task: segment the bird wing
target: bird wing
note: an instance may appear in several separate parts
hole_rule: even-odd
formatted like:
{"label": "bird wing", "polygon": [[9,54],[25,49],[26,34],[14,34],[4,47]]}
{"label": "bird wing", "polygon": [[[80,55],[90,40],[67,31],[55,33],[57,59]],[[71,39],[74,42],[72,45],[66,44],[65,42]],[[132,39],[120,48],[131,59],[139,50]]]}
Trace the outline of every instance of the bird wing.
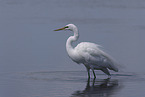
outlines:
{"label": "bird wing", "polygon": [[102,47],[101,46],[96,44],[87,42],[83,42],[83,43],[78,44],[77,48],[76,46],[78,52],[84,59],[87,64],[90,64],[94,66],[94,68],[97,67],[104,68],[102,67],[109,68],[111,70],[118,71],[117,67],[115,66],[116,62],[107,54],[98,47]]}

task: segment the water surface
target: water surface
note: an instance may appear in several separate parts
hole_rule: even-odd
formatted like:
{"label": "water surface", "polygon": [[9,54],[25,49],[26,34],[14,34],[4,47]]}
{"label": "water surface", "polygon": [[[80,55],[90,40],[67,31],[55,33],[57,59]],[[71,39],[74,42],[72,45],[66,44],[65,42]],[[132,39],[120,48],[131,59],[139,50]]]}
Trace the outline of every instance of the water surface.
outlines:
{"label": "water surface", "polygon": [[[3,97],[80,97],[84,96],[93,97],[144,97],[144,93],[145,87],[144,83],[145,73],[144,69],[145,67],[144,63],[145,53],[144,51],[145,47],[144,41],[145,31],[145,1],[143,0],[81,0],[0,0],[0,45],[1,43],[0,52],[0,96]],[[103,50],[110,54],[118,63],[123,65],[119,73],[111,72],[113,78],[109,79],[100,71],[96,71],[97,77],[98,78],[94,81],[92,77],[88,82],[86,68],[82,65],[78,65],[70,60],[65,50],[65,43],[67,39],[73,33],[66,31],[54,32],[53,30],[64,26],[69,23],[73,23],[79,27],[80,37],[77,43],[74,43],[74,47],[78,43],[83,41],[87,41],[96,43],[103,46]]]}

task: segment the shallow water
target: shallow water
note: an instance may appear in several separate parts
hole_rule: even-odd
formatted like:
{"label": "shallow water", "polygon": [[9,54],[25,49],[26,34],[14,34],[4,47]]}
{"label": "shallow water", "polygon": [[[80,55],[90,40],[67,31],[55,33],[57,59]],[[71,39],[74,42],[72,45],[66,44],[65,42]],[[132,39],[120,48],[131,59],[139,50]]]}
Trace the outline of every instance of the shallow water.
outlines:
{"label": "shallow water", "polygon": [[[143,0],[81,0],[0,0],[0,72],[0,97],[144,97],[145,84],[144,86],[145,78],[144,64],[145,54],[144,50],[145,48],[144,39],[145,33],[145,1]],[[79,29],[80,35],[78,42],[74,43],[74,47],[78,43],[82,41],[87,41],[96,43],[103,46],[104,51],[110,54],[121,65],[119,73],[111,72],[113,78],[109,79],[100,71],[96,71],[97,78],[94,80],[92,77],[89,82],[87,78],[87,73],[85,67],[81,65],[78,65],[70,60],[65,50],[65,44],[66,40],[72,33],[60,31],[61,32],[54,32],[53,30],[64,26],[69,23],[73,23],[77,25]]]}
{"label": "shallow water", "polygon": [[131,97],[135,97],[137,96],[142,97],[144,96],[144,92],[143,92],[145,88],[144,82],[145,80],[144,75],[141,76],[138,74],[123,72],[125,73],[112,74],[112,78],[108,79],[104,74],[97,74],[97,78],[96,79],[90,78],[92,79],[87,79],[86,74],[86,72],[82,71],[50,71],[52,72],[45,71],[41,71],[39,72],[31,72],[11,73],[7,73],[1,74],[1,89],[0,87],[1,95],[3,97],[52,97]]}

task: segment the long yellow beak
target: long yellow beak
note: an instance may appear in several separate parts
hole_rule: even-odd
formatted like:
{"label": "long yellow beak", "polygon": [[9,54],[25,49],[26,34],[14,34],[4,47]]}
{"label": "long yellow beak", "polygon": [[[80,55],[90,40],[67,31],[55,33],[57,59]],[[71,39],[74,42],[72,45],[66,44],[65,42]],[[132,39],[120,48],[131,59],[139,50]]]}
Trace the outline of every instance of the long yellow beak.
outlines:
{"label": "long yellow beak", "polygon": [[58,29],[54,30],[54,31],[58,31],[63,30],[66,28],[65,27]]}

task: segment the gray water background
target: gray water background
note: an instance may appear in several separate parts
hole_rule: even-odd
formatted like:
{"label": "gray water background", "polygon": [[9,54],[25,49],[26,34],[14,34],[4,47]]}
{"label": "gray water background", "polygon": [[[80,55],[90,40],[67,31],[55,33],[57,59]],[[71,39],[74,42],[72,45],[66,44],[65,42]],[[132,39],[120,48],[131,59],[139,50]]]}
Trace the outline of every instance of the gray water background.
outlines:
{"label": "gray water background", "polygon": [[[145,38],[145,0],[0,0],[0,71],[0,97],[71,97],[80,97],[83,95],[90,97],[144,97],[144,93],[145,87],[144,83],[145,81],[145,66],[144,62],[145,58],[145,42],[144,44]],[[91,85],[96,89],[94,92],[90,91],[84,92],[86,88],[87,84],[87,75],[85,67],[82,65],[78,65],[70,60],[65,50],[65,43],[68,37],[74,33],[67,31],[54,32],[53,30],[64,26],[69,23],[76,24],[79,29],[80,37],[77,43],[74,43],[74,47],[78,43],[83,41],[87,41],[96,43],[102,46],[104,50],[112,56],[118,63],[123,65],[120,72],[116,73],[112,72],[112,78],[108,82],[110,86],[110,84],[115,88],[102,89],[100,88],[101,82],[104,83],[106,77],[101,71],[96,71],[96,75],[98,75],[98,79],[95,80],[95,85]],[[93,79],[92,78],[90,84],[93,84]]]}

